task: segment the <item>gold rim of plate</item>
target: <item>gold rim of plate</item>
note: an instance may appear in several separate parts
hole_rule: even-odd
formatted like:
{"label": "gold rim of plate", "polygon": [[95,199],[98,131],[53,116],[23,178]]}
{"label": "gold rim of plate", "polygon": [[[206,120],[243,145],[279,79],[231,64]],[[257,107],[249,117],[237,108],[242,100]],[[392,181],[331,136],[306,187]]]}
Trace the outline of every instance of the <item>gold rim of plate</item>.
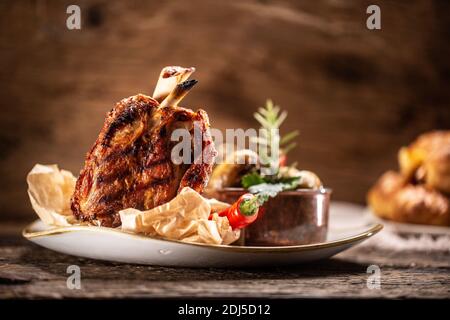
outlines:
{"label": "gold rim of plate", "polygon": [[378,222],[365,231],[352,236],[336,240],[313,244],[286,246],[245,246],[223,245],[206,244],[202,243],[187,242],[179,240],[167,239],[152,237],[128,232],[112,228],[92,226],[77,226],[57,227],[48,230],[31,232],[30,230],[31,226],[37,222],[35,221],[23,228],[22,235],[28,239],[40,237],[56,235],[73,232],[84,231],[106,233],[129,237],[134,237],[143,240],[152,240],[184,244],[184,245],[205,247],[213,249],[218,249],[230,251],[253,252],[278,252],[310,250],[317,249],[330,248],[355,242],[369,238],[383,229],[383,225]]}

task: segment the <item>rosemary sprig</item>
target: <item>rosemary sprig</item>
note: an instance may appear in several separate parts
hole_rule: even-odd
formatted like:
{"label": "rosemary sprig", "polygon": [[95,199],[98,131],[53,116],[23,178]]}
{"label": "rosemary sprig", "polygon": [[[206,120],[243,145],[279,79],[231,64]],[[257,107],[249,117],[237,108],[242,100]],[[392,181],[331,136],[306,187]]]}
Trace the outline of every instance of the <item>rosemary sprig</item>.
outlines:
{"label": "rosemary sprig", "polygon": [[251,140],[264,148],[259,148],[259,155],[262,161],[267,164],[269,168],[277,167],[278,159],[273,159],[274,157],[267,150],[272,144],[277,143],[282,153],[286,154],[290,151],[295,148],[297,144],[293,141],[299,134],[298,129],[290,132],[282,137],[280,137],[279,130],[280,126],[285,120],[287,116],[287,111],[281,111],[280,107],[274,104],[272,100],[268,99],[264,107],[258,108],[258,112],[254,113],[254,117],[260,124],[262,129],[259,136]]}

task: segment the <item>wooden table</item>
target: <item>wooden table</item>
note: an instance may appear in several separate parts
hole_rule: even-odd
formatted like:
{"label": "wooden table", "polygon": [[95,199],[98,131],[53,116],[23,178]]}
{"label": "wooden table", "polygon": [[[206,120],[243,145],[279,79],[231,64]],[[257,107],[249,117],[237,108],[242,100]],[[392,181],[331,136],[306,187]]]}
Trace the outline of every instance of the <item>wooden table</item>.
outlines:
{"label": "wooden table", "polygon": [[[41,248],[22,238],[21,231],[24,225],[0,223],[0,299],[17,298],[128,298],[173,298],[198,297],[237,298],[241,297],[262,298],[450,298],[450,252],[392,252],[365,246],[358,246],[340,254],[331,259],[317,263],[286,268],[282,267],[265,269],[197,269],[131,265],[96,261],[64,255]],[[78,265],[81,269],[81,289],[68,289],[66,283],[68,265]],[[381,289],[368,289],[367,284],[368,275],[367,266],[377,264],[381,269]]]}

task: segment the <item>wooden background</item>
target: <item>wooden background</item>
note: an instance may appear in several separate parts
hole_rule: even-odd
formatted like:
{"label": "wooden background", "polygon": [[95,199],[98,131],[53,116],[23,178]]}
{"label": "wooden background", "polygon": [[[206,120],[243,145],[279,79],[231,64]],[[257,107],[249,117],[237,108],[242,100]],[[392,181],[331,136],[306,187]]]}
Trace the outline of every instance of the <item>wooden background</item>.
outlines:
{"label": "wooden background", "polygon": [[[255,126],[251,113],[269,97],[290,112],[284,130],[300,129],[299,147],[291,156],[303,168],[316,171],[327,185],[334,189],[333,199],[364,203],[367,190],[378,176],[387,169],[396,167],[396,153],[399,147],[409,142],[419,133],[436,128],[450,128],[449,88],[450,62],[450,1],[353,1],[337,0],[305,1],[98,1],[0,1],[0,89],[1,112],[0,121],[0,219],[34,219],[27,197],[25,176],[35,163],[53,163],[77,173],[103,122],[105,113],[121,98],[140,92],[151,94],[161,68],[166,65],[196,66],[195,78],[201,82],[184,102],[186,106],[203,108],[208,111],[213,126],[219,129]],[[381,7],[382,31],[368,31],[365,26],[367,5],[374,3]],[[82,10],[82,30],[68,31],[65,25],[68,4],[79,4]]]}

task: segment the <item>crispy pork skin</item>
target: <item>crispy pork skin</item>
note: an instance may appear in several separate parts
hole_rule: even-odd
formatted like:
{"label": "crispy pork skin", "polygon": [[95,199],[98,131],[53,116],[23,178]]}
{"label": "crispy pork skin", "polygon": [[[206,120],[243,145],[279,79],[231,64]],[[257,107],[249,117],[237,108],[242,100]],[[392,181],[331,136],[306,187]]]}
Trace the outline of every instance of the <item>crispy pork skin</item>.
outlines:
{"label": "crispy pork skin", "polygon": [[[108,113],[103,127],[96,141],[86,157],[84,167],[81,171],[71,201],[71,207],[74,215],[80,220],[103,226],[116,227],[121,224],[119,210],[127,208],[150,209],[169,201],[184,187],[188,186],[201,193],[208,181],[216,153],[209,131],[209,121],[206,112],[202,110],[195,112],[189,109],[178,107],[177,102],[181,99],[173,99],[180,95],[178,91],[172,98],[168,98],[160,104],[157,100],[145,95],[139,94],[122,100]],[[178,141],[171,141],[171,133],[178,128],[185,128],[193,135],[194,122],[204,135],[200,142],[203,152],[200,161],[194,159],[189,163],[175,164],[171,158],[171,150]],[[192,80],[179,86],[178,90],[183,90],[192,85]]]}

